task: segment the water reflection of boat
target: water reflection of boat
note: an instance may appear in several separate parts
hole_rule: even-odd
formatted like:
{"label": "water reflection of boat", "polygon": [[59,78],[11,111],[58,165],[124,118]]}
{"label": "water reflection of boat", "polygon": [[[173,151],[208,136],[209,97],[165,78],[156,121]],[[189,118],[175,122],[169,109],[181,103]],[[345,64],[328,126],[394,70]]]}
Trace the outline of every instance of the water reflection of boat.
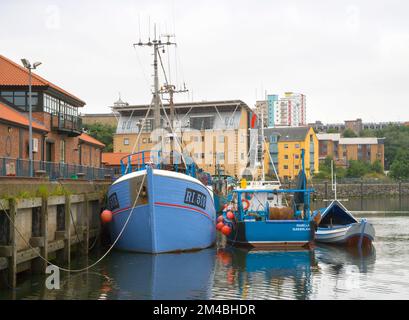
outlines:
{"label": "water reflection of boat", "polygon": [[345,266],[355,266],[359,268],[359,272],[363,273],[370,272],[373,268],[375,263],[376,257],[376,251],[374,246],[360,248],[356,247],[339,247],[328,245],[324,245],[320,244],[315,250],[317,259],[318,261],[335,267],[339,269]]}
{"label": "water reflection of boat", "polygon": [[115,299],[142,299],[165,300],[209,299],[211,295],[211,288],[213,281],[216,249],[206,249],[201,251],[175,254],[162,254],[156,255],[115,252],[110,256],[107,265],[112,270],[107,270],[113,279],[118,289]]}
{"label": "water reflection of boat", "polygon": [[239,248],[227,250],[223,252],[229,252],[231,256],[231,260],[232,264],[238,267],[240,271],[245,271],[249,273],[263,271],[273,276],[286,276],[299,274],[300,272],[304,272],[309,269],[312,264],[314,264],[314,252],[310,250],[293,250],[289,251],[285,250],[268,251],[260,250],[250,250]]}
{"label": "water reflection of boat", "polygon": [[311,293],[311,281],[312,267],[316,265],[314,251],[301,249],[290,251],[271,251],[251,250],[240,248],[228,248],[223,250],[219,250],[217,255],[220,262],[226,269],[226,280],[229,285],[237,285],[239,296],[244,299],[271,299],[286,296],[290,298],[307,299],[310,291]]}

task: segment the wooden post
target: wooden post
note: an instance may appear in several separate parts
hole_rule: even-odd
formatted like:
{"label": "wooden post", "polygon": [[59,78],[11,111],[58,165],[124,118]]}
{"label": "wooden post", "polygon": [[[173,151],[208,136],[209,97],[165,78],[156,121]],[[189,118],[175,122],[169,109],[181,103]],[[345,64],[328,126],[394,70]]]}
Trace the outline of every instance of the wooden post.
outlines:
{"label": "wooden post", "polygon": [[90,218],[89,209],[89,203],[88,199],[87,194],[84,194],[84,198],[85,212],[84,211],[85,217],[85,228],[86,226],[85,234],[84,249],[84,253],[87,257],[88,254],[89,242],[90,233],[89,216]]}
{"label": "wooden post", "polygon": [[[46,259],[48,260],[48,199],[47,197],[43,197],[42,201],[41,218],[41,234],[44,240],[43,246],[40,251],[42,256]],[[44,274],[46,273],[47,263],[46,261],[42,260],[41,270]]]}
{"label": "wooden post", "polygon": [[65,231],[64,252],[64,259],[69,262],[67,263],[70,269],[71,257],[71,212],[70,214],[71,206],[71,202],[70,195],[65,195]]}
{"label": "wooden post", "polygon": [[363,183],[362,181],[360,186],[361,200],[361,208],[362,212],[364,210],[363,205]]}
{"label": "wooden post", "polygon": [[399,210],[402,210],[402,183],[403,182],[399,181]]}
{"label": "wooden post", "polygon": [[[39,243],[35,245],[40,247],[40,253],[43,258],[48,259],[48,199],[43,196],[41,206],[41,219],[40,232],[41,244]],[[46,273],[47,262],[40,258],[33,260],[32,265],[33,272],[44,274]]]}
{"label": "wooden post", "polygon": [[9,276],[9,286],[13,288],[17,287],[16,286],[17,268],[17,252],[16,233],[15,224],[17,212],[17,201],[14,199],[10,199],[9,204],[9,212],[10,220],[9,228],[11,251],[11,255],[9,258],[8,268]]}

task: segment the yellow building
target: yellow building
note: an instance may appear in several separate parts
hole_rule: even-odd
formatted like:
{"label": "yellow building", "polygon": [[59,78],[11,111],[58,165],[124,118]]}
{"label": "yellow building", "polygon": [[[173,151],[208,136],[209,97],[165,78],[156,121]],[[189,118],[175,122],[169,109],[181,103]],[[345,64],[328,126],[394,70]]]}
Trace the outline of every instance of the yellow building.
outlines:
{"label": "yellow building", "polygon": [[264,157],[265,171],[266,174],[274,178],[273,161],[279,177],[284,180],[296,178],[302,167],[301,154],[301,150],[304,149],[305,153],[304,161],[307,178],[310,177],[319,170],[319,158],[318,139],[312,127],[281,127],[277,128],[268,128],[264,130],[266,145]]}
{"label": "yellow building", "polygon": [[[240,177],[247,166],[249,145],[248,132],[250,114],[252,110],[243,102],[239,100],[231,100],[227,101],[212,101],[189,103],[175,103],[175,121],[173,126],[183,146],[183,150],[189,154],[200,168],[211,174],[219,173]],[[146,150],[157,150],[162,147],[157,143],[153,129],[153,110],[146,117],[149,105],[115,105],[111,108],[119,115],[117,128],[113,143],[114,153],[131,153]],[[170,151],[169,126],[167,122],[169,115],[169,106],[165,103],[164,108],[168,114],[168,118],[162,113],[163,134],[165,138],[164,151]],[[139,140],[137,140],[140,130],[142,131]]]}

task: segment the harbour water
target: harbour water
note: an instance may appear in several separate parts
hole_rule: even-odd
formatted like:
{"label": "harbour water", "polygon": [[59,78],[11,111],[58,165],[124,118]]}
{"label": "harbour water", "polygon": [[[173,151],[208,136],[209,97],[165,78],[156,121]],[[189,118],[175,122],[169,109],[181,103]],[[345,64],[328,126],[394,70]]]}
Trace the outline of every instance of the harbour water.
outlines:
{"label": "harbour water", "polygon": [[[217,247],[197,252],[179,254],[147,255],[114,251],[96,267],[88,272],[68,275],[63,273],[59,290],[48,290],[45,286],[45,276],[26,275],[15,290],[0,290],[0,299],[331,299],[409,299],[409,253],[409,198],[400,199],[371,199],[350,201],[345,203],[348,208],[357,211],[367,210],[388,212],[360,214],[356,217],[366,217],[376,228],[376,238],[372,249],[364,252],[328,246],[318,246],[311,250],[302,250],[289,252],[253,251],[248,252],[226,246],[220,238]],[[89,261],[75,261],[78,266],[88,265],[103,253],[103,248],[89,257]]]}

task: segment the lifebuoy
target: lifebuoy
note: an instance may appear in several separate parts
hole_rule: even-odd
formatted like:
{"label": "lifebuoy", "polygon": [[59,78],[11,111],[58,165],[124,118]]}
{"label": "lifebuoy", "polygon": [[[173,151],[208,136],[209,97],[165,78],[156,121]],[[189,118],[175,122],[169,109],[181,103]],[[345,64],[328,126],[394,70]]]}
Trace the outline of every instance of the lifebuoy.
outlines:
{"label": "lifebuoy", "polygon": [[243,210],[247,210],[250,206],[250,202],[246,199],[243,199],[242,202],[243,206]]}

